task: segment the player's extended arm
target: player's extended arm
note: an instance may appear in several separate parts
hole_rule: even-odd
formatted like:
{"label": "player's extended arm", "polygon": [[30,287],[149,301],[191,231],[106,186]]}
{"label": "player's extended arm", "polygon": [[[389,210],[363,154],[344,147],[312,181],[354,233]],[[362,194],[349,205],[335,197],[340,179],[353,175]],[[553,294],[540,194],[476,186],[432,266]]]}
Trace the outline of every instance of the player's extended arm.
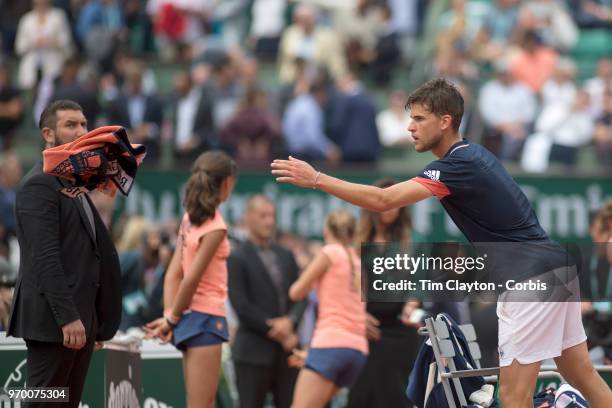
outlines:
{"label": "player's extended arm", "polygon": [[319,172],[306,162],[294,158],[290,156],[288,160],[274,160],[271,165],[273,174],[277,176],[276,181],[290,183],[302,187],[311,188],[315,187],[350,203],[375,212],[381,212],[400,207],[417,202],[432,196],[432,192],[424,186],[414,181],[405,181],[386,188],[382,188],[348,182]]}

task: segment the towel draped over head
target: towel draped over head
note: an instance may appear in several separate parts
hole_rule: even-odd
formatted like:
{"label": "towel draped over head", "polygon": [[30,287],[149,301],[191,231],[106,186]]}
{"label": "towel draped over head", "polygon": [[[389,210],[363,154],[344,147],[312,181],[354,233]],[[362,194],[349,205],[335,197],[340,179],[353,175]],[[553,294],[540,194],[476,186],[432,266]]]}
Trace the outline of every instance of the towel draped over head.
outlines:
{"label": "towel draped over head", "polygon": [[60,190],[65,196],[74,197],[96,189],[114,198],[118,188],[124,195],[128,195],[133,183],[138,168],[147,153],[144,146],[130,143],[125,128],[118,126],[104,126],[91,131],[70,143],[43,150],[43,172],[71,181],[73,185]]}

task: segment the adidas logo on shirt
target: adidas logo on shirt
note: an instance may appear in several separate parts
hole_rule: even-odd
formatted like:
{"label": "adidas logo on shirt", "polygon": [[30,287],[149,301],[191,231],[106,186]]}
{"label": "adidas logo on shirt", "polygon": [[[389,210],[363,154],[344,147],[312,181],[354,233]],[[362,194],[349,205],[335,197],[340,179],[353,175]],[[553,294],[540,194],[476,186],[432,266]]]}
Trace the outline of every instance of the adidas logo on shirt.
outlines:
{"label": "adidas logo on shirt", "polygon": [[424,173],[424,175],[434,181],[439,181],[440,173],[440,171],[438,170],[425,170]]}

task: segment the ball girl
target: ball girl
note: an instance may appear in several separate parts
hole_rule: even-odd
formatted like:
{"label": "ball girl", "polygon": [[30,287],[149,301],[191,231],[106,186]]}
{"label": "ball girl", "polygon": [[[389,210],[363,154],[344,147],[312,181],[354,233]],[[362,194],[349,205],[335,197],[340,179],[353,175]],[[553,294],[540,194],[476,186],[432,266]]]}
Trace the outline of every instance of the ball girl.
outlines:
{"label": "ball girl", "polygon": [[293,408],[309,408],[324,407],[341,387],[351,387],[359,375],[366,361],[368,346],[366,338],[366,317],[365,304],[361,301],[360,274],[360,263],[358,255],[352,246],[355,236],[356,221],[353,215],[345,210],[338,210],[330,213],[325,222],[324,231],[325,246],[290,288],[289,297],[295,301],[305,298],[312,286],[315,287],[319,301],[317,322],[308,353],[304,356],[303,352],[296,352],[291,360],[294,365],[303,365],[299,375],[294,393]]}
{"label": "ball girl", "polygon": [[186,188],[184,202],[186,212],[181,223],[176,248],[164,279],[164,316],[148,324],[145,329],[148,338],[157,337],[166,342],[171,341],[183,353],[183,366],[187,397],[188,408],[213,407],[219,376],[222,343],[228,341],[228,332],[225,307],[227,296],[227,269],[226,260],[230,251],[226,225],[218,208],[220,204],[228,199],[233,189],[236,175],[236,164],[225,153],[210,150],[200,155],[194,163]]}

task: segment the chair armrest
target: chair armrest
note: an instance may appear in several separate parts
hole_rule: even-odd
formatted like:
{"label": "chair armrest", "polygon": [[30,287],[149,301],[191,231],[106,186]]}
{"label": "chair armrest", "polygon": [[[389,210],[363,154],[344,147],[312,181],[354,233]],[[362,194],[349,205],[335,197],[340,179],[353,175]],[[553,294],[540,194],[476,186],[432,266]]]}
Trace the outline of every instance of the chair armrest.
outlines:
{"label": "chair armrest", "polygon": [[[497,381],[496,377],[500,374],[500,367],[489,368],[468,370],[459,370],[440,374],[442,378],[461,378],[481,376],[485,377],[485,382],[493,382]],[[538,378],[557,378],[563,381],[563,378],[560,373],[556,371],[549,370],[547,371],[540,371],[538,374]]]}
{"label": "chair armrest", "polygon": [[462,378],[479,376],[498,375],[500,370],[500,367],[489,368],[468,370],[459,370],[445,373],[441,373],[441,378]]}

